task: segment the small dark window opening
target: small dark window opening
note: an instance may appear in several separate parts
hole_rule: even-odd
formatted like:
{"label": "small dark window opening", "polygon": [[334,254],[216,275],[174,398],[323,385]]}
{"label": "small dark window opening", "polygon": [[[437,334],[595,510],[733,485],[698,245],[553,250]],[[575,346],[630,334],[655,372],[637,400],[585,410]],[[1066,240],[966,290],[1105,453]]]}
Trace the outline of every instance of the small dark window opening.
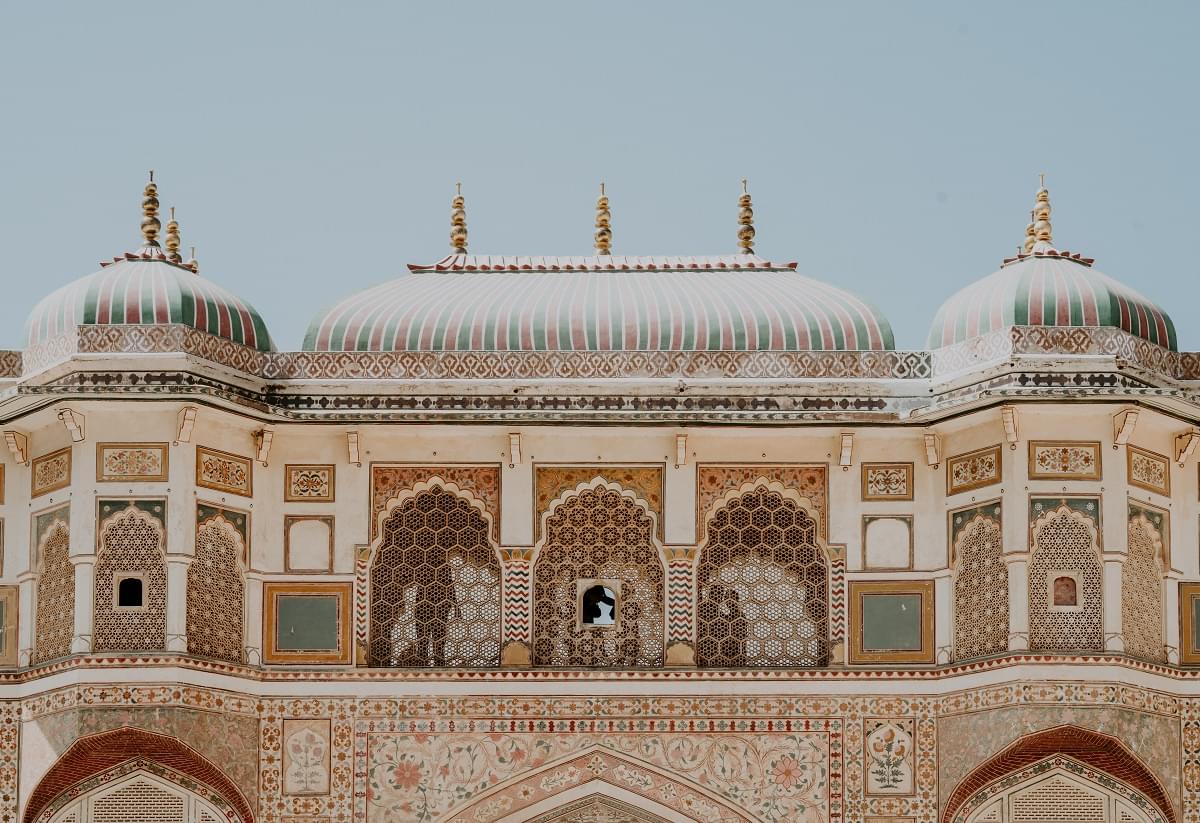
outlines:
{"label": "small dark window opening", "polygon": [[118,606],[122,608],[140,608],[144,605],[143,598],[143,581],[139,578],[124,578],[118,582]]}
{"label": "small dark window opening", "polygon": [[617,602],[615,592],[610,588],[597,584],[584,591],[582,598],[582,610],[581,621],[584,625],[601,626],[610,626],[616,624],[617,614]]}

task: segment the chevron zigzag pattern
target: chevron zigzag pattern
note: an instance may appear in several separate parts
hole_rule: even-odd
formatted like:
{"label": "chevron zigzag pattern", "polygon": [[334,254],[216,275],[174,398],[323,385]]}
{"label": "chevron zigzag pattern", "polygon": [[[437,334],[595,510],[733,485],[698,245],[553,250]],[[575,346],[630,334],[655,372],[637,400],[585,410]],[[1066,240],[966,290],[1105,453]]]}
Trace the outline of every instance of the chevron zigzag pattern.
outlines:
{"label": "chevron zigzag pattern", "polygon": [[667,624],[668,642],[690,642],[692,638],[693,564],[692,560],[672,560],[667,563],[667,595],[668,599]]}

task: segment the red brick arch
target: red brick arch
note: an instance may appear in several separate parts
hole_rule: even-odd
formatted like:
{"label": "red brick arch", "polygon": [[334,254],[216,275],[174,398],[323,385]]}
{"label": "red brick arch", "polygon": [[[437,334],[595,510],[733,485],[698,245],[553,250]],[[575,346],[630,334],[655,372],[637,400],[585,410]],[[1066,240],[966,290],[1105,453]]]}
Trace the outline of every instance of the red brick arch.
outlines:
{"label": "red brick arch", "polygon": [[1177,816],[1166,791],[1151,771],[1128,749],[1117,738],[1073,725],[1063,725],[1024,736],[970,772],[953,791],[940,817],[941,823],[951,823],[959,809],[979,790],[1000,779],[1029,765],[1055,755],[1065,755],[1134,788],[1154,804],[1167,823],[1177,823]]}
{"label": "red brick arch", "polygon": [[249,804],[240,790],[220,769],[193,749],[176,738],[130,727],[121,728],[77,739],[42,778],[33,792],[22,818],[22,823],[35,823],[39,816],[67,792],[85,781],[109,771],[119,772],[118,767],[130,761],[147,761],[196,780],[225,801],[236,813],[242,823],[253,823],[254,817]]}

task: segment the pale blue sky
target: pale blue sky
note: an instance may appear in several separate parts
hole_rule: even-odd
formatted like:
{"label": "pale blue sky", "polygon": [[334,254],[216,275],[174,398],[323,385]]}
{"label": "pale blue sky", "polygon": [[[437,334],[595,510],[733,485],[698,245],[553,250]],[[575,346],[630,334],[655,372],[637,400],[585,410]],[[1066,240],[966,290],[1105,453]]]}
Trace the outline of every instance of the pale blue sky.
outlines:
{"label": "pale blue sky", "polygon": [[20,347],[25,316],[41,296],[138,243],[139,201],[146,168],[156,168],[163,205],[177,205],[185,246],[196,243],[204,273],[257,305],[281,350],[298,348],[309,319],[328,302],[447,253],[449,205],[454,181],[463,180],[473,253],[588,254],[597,184],[606,180],[611,200],[617,254],[707,254],[735,252],[738,179],[750,177],[761,255],[799,262],[801,271],[860,293],[886,310],[901,348],[921,348],[936,306],[956,288],[991,272],[1021,241],[1039,170],[1048,173],[1056,245],[1095,257],[1098,267],[1166,306],[1178,324],[1181,348],[1200,349],[1200,286],[1193,237],[1200,220],[1199,3],[901,3],[458,2],[449,3],[4,3],[0,9],[0,243],[5,291],[0,306],[0,347]]}

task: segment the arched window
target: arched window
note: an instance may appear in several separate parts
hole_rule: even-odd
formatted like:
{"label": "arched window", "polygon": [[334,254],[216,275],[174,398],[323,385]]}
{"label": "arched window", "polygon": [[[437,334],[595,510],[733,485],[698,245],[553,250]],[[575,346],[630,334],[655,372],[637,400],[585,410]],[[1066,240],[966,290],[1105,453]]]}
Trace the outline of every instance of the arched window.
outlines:
{"label": "arched window", "polygon": [[533,664],[541,666],[614,667],[655,667],[663,665],[665,578],[663,563],[653,537],[653,519],[633,498],[605,485],[584,489],[556,507],[547,518],[544,541],[534,562]]}
{"label": "arched window", "polygon": [[75,579],[74,567],[69,558],[70,543],[68,523],[63,518],[50,525],[42,536],[38,551],[39,563],[38,567],[34,661],[40,662],[70,655],[74,629]]}
{"label": "arched window", "polygon": [[823,667],[829,663],[829,563],[818,537],[818,524],[813,514],[775,490],[760,486],[729,501],[707,522],[697,578],[697,665],[704,667]]}
{"label": "arched window", "polygon": [[501,634],[501,571],[496,552],[489,539],[489,524],[481,512],[466,499],[436,485],[413,496],[390,512],[382,524],[380,543],[370,568],[370,622],[369,661],[372,666],[407,667],[492,667],[499,665]]}
{"label": "arched window", "polygon": [[1089,516],[1063,503],[1041,514],[1033,526],[1033,552],[1029,564],[1029,607],[1030,649],[1036,651],[1100,651],[1104,650],[1103,629],[1102,582],[1103,575],[1095,521]]}
{"label": "arched window", "polygon": [[186,628],[189,653],[241,664],[244,659],[244,584],[242,567],[245,545],[241,532],[226,518],[218,515],[205,520],[197,530],[195,557],[188,570]]}
{"label": "arched window", "polygon": [[1160,524],[1143,510],[1131,506],[1128,522],[1128,551],[1122,572],[1122,631],[1126,652],[1131,655],[1153,661],[1165,661],[1163,630],[1163,583],[1164,565],[1163,536]]}
{"label": "arched window", "polygon": [[166,648],[166,600],[167,578],[164,551],[164,529],[159,519],[133,505],[129,505],[108,517],[101,525],[94,586],[94,651],[139,651],[162,650]]}
{"label": "arched window", "polygon": [[1000,519],[978,512],[961,524],[955,523],[954,616],[956,660],[968,660],[1007,651],[1009,638],[1009,592],[1007,567],[1002,558],[1002,536]]}

